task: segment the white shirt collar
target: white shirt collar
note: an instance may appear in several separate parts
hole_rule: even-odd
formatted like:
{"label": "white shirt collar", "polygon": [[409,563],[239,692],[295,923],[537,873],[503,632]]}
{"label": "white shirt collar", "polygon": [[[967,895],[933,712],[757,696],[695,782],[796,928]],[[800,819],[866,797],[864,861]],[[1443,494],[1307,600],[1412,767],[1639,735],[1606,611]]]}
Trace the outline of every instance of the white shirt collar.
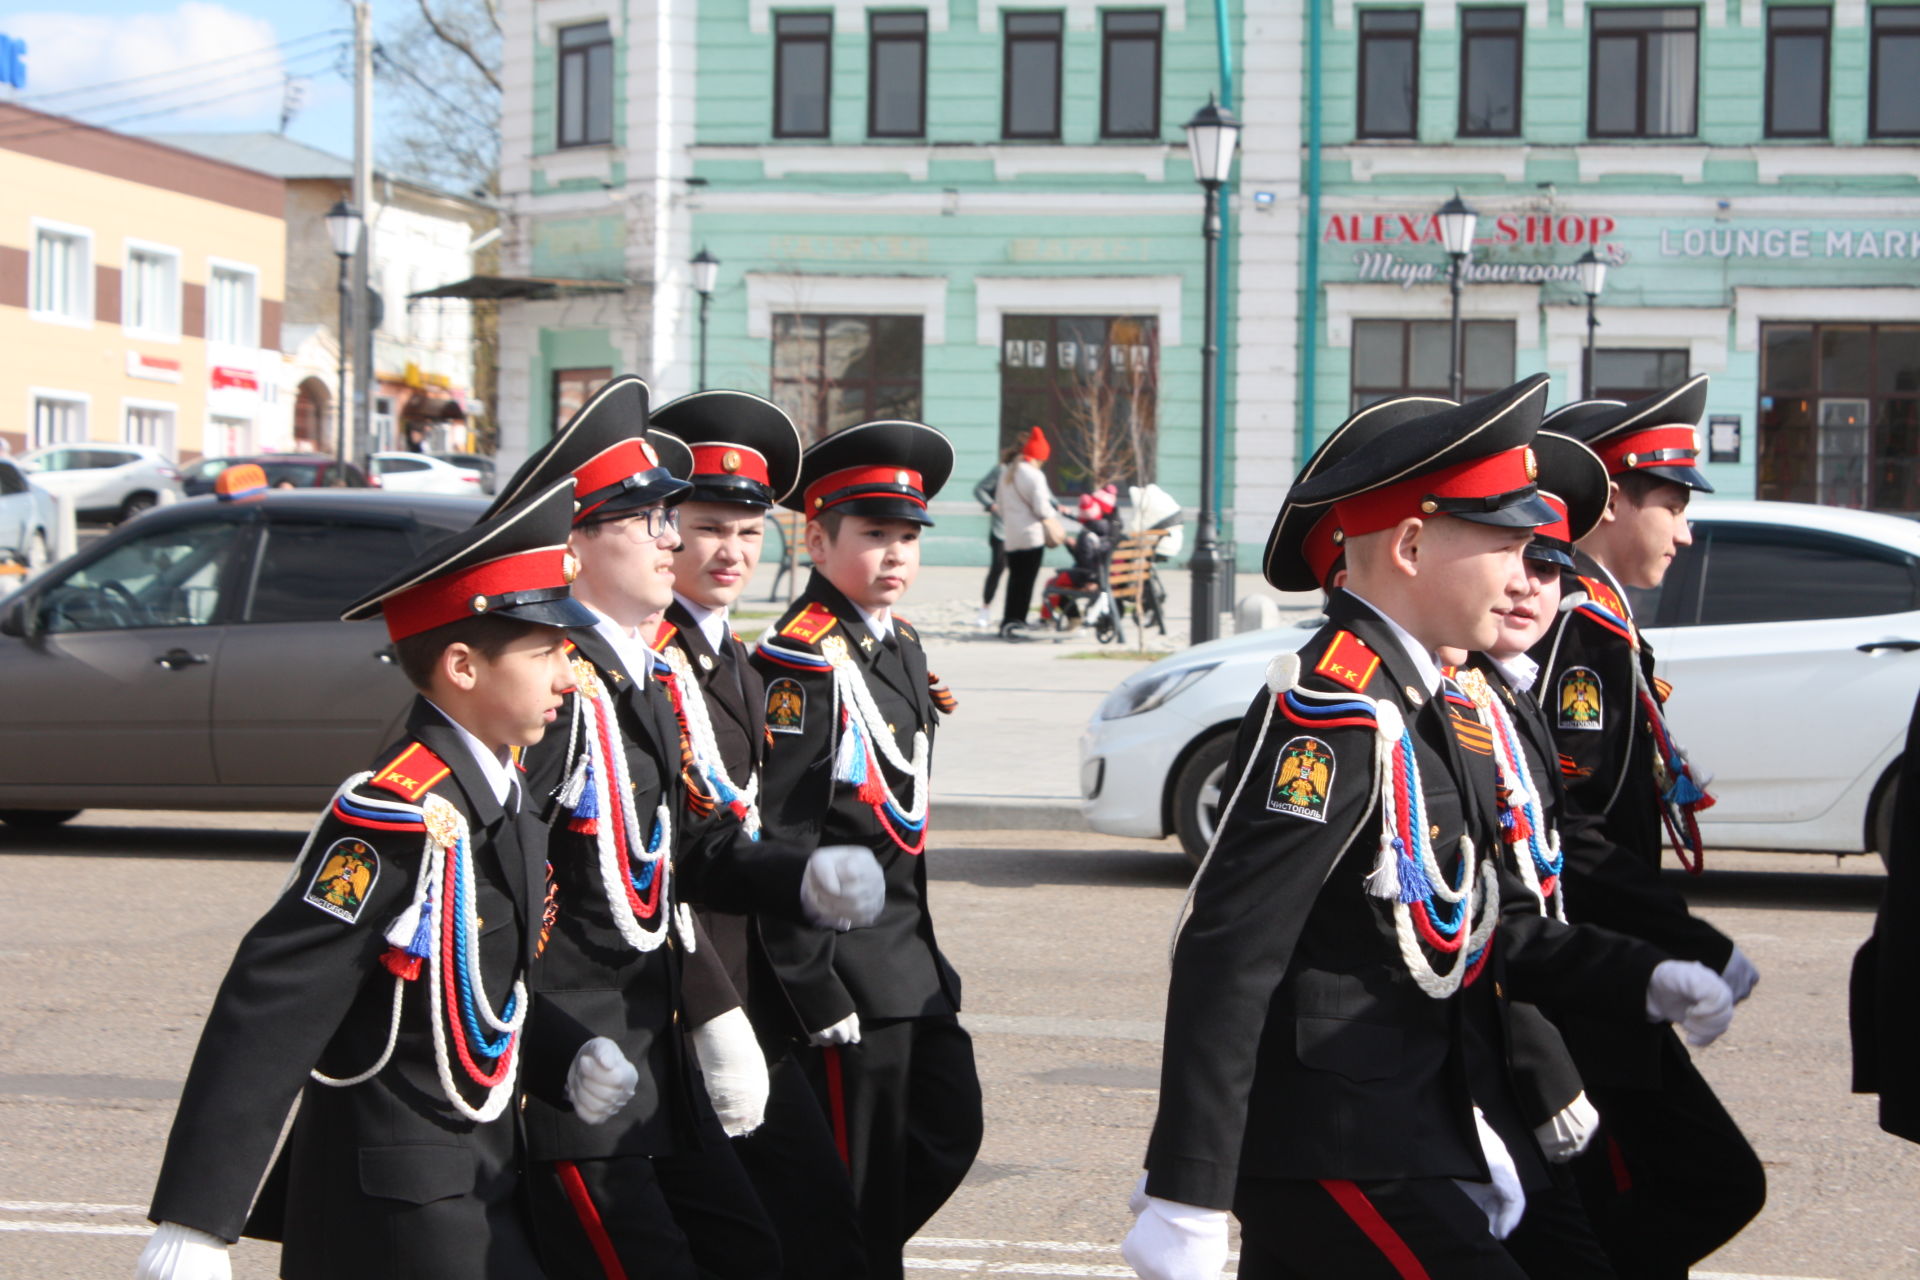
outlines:
{"label": "white shirt collar", "polygon": [[1508,659],[1489,658],[1514,689],[1521,693],[1529,693],[1538,678],[1540,665],[1525,652]]}
{"label": "white shirt collar", "polygon": [[1346,588],[1347,592],[1373,612],[1383,621],[1417,672],[1429,697],[1438,696],[1441,690],[1442,674],[1432,655],[1403,627],[1384,612],[1350,589]]}
{"label": "white shirt collar", "polygon": [[718,653],[722,651],[728,634],[729,612],[728,607],[706,608],[676,592],[674,597],[692,619],[711,649]]}
{"label": "white shirt collar", "polygon": [[645,640],[605,615],[595,611],[599,619],[594,630],[610,644],[627,667],[629,676],[637,683],[644,684],[652,671],[652,650]]}
{"label": "white shirt collar", "polygon": [[884,643],[893,632],[893,622],[890,608],[883,608],[873,613],[856,604],[855,608],[862,618],[874,638]]}
{"label": "white shirt collar", "polygon": [[518,785],[511,762],[510,753],[503,751],[497,755],[447,712],[429,699],[427,703],[446,719],[483,773],[497,803],[504,808],[509,807],[508,801]]}

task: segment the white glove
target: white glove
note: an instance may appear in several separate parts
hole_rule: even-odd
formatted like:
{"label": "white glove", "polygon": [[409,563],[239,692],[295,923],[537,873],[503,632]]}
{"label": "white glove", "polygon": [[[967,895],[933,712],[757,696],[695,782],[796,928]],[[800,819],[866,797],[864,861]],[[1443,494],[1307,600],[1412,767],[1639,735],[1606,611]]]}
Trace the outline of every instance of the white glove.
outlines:
{"label": "white glove", "polygon": [[770,1085],[765,1058],[745,1011],[736,1007],[695,1028],[690,1038],[705,1081],[707,1092],[727,1136],[740,1137],[758,1128],[764,1120]]}
{"label": "white glove", "polygon": [[800,892],[802,908],[813,923],[842,932],[871,924],[879,915],[885,900],[885,876],[871,850],[859,845],[836,845],[819,847],[807,861]]}
{"label": "white glove", "polygon": [[1649,1021],[1678,1022],[1690,1044],[1700,1048],[1709,1044],[1727,1029],[1732,1020],[1734,995],[1727,982],[1700,962],[1668,960],[1657,965],[1651,976],[1646,997],[1646,1010]]}
{"label": "white glove", "polygon": [[857,1012],[848,1015],[843,1019],[823,1029],[812,1032],[809,1036],[809,1043],[815,1046],[841,1046],[860,1042],[861,1036]]}
{"label": "white glove", "polygon": [[1733,999],[1736,1004],[1744,1000],[1749,996],[1759,980],[1759,972],[1749,958],[1736,946],[1720,974],[1732,991]]}
{"label": "white glove", "polygon": [[231,1265],[227,1243],[211,1234],[173,1222],[162,1222],[151,1235],[136,1264],[136,1280],[231,1280]]}
{"label": "white glove", "polygon": [[1534,1135],[1549,1163],[1566,1163],[1585,1149],[1591,1140],[1599,1122],[1598,1114],[1583,1091],[1555,1116],[1534,1129]]}
{"label": "white glove", "polygon": [[1136,1222],[1122,1243],[1122,1256],[1143,1280],[1218,1280],[1227,1260],[1229,1223],[1226,1211],[1203,1208],[1145,1195],[1143,1177],[1129,1200],[1130,1207],[1136,1207]]}
{"label": "white glove", "polygon": [[1453,1180],[1487,1215],[1490,1233],[1497,1239],[1504,1239],[1516,1229],[1524,1215],[1526,1200],[1512,1157],[1504,1142],[1486,1120],[1480,1108],[1474,1106],[1474,1118],[1483,1153],[1491,1174],[1491,1182]]}
{"label": "white glove", "polygon": [[570,1067],[565,1092],[577,1116],[586,1124],[597,1125],[603,1123],[624,1107],[634,1094],[639,1078],[637,1069],[624,1055],[616,1043],[607,1037],[595,1037],[583,1045]]}

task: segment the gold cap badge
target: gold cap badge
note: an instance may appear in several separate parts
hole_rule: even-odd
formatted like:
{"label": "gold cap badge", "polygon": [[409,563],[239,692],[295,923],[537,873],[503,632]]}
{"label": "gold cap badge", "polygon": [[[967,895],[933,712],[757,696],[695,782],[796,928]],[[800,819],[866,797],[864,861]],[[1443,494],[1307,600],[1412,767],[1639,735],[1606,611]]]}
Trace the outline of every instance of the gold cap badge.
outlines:
{"label": "gold cap badge", "polygon": [[723,454],[720,460],[723,472],[730,474],[738,472],[742,463],[742,456],[739,451],[730,449]]}

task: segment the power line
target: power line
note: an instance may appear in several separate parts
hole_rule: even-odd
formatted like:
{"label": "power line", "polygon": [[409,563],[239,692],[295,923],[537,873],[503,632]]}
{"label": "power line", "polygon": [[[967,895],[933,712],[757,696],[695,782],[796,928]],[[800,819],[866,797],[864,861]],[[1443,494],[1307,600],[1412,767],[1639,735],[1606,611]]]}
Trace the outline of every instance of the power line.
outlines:
{"label": "power line", "polygon": [[[63,114],[65,120],[107,128],[128,119],[142,119],[174,113],[202,103],[202,99],[168,105],[166,100],[202,91],[210,86],[203,84],[183,85],[74,108]],[[337,55],[339,49],[323,47],[298,54],[285,63],[254,68],[223,80],[222,86],[234,92],[221,94],[217,101],[259,92],[283,83],[289,75],[317,72],[325,68],[317,63],[310,68],[301,65]],[[8,127],[0,127],[0,140],[25,138],[72,127],[72,123],[55,125],[30,118],[21,118]],[[126,108],[160,100],[162,105],[129,116],[110,119],[81,119],[81,115],[96,116],[121,112]],[[236,87],[235,80],[245,81],[245,88]]]}
{"label": "power line", "polygon": [[193,72],[216,68],[231,69],[235,64],[251,61],[263,55],[290,51],[296,46],[322,39],[333,38],[352,34],[348,28],[335,28],[317,32],[215,59],[136,76],[21,97],[19,101],[28,106],[109,90],[114,90]]}
{"label": "power line", "polygon": [[374,51],[376,60],[388,70],[406,78],[448,109],[466,118],[480,128],[491,130],[497,128],[498,122],[480,118],[461,105],[448,98],[411,68],[386,55],[385,50],[377,46]]}
{"label": "power line", "polygon": [[22,121],[38,127],[0,132],[0,145],[86,127],[110,130],[132,122],[175,114],[198,107],[214,105],[231,100],[258,95],[275,87],[283,80],[277,69],[268,79],[248,82],[237,87],[229,84],[220,92],[209,96],[150,109],[101,121],[85,121],[63,116],[44,124],[37,121]]}

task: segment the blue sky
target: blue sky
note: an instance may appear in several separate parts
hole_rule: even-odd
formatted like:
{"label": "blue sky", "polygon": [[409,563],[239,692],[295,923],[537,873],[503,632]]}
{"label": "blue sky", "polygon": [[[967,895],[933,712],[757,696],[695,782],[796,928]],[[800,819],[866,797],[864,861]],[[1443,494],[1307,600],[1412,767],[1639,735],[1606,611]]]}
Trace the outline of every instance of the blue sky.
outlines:
{"label": "blue sky", "polygon": [[[352,94],[348,80],[351,10],[344,0],[18,0],[0,15],[0,33],[28,42],[25,90],[0,90],[17,102],[131,133],[201,130],[277,130],[288,76],[304,101],[287,131],[292,137],[343,156],[352,148]],[[375,6],[376,33],[384,13],[399,16],[398,0]]]}

